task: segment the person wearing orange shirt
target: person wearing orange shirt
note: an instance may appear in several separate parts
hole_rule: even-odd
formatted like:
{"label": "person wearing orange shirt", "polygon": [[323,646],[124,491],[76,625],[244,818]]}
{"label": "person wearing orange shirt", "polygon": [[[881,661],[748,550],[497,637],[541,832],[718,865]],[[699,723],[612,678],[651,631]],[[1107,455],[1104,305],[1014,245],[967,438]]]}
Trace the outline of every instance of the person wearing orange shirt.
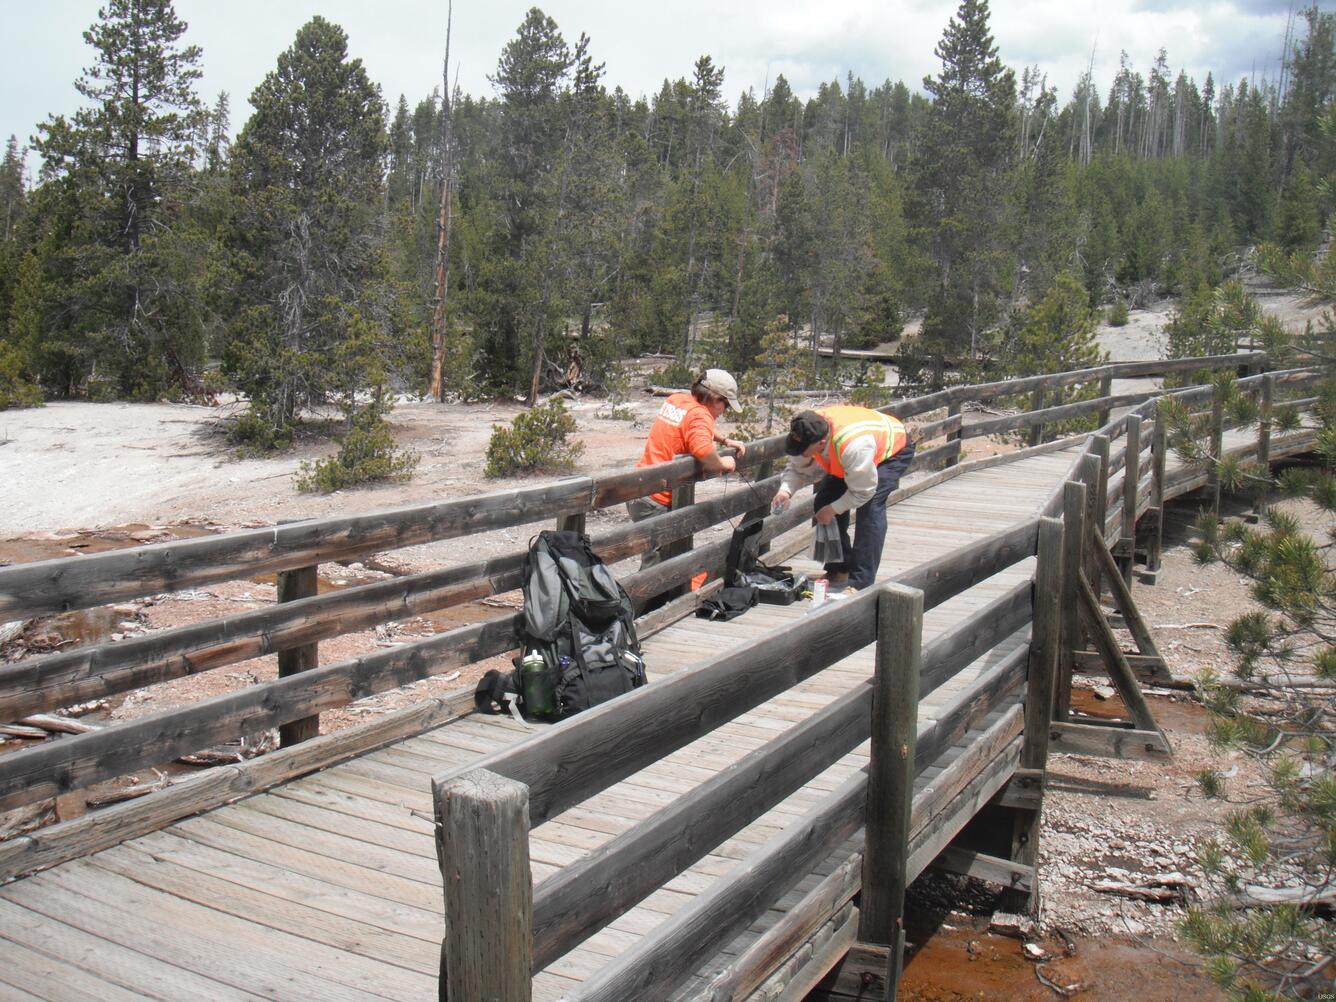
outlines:
{"label": "person wearing orange shirt", "polygon": [[[807,484],[815,484],[814,517],[821,525],[837,522],[845,559],[841,563],[828,563],[825,568],[830,585],[847,585],[854,589],[864,589],[875,581],[887,529],[886,500],[907,470],[915,452],[902,421],[865,407],[841,405],[800,413],[793,418],[784,449],[791,459],[782,476],[780,487],[771,505],[774,511],[783,511],[795,491]],[[855,540],[850,545],[849,512],[858,510]]]}
{"label": "person wearing orange shirt", "polygon": [[[652,426],[638,467],[666,462],[683,455],[695,456],[707,473],[730,473],[736,470],[736,458],[718,453],[717,445],[734,448],[739,458],[746,453],[743,443],[727,438],[716,430],[715,421],[728,409],[739,410],[740,405],[736,380],[723,369],[707,369],[693,384],[689,392],[674,393],[665,400]],[[628,513],[637,522],[666,513],[670,508],[672,493],[666,490],[643,498],[633,499],[627,503]],[[641,570],[659,562],[661,555],[657,549],[644,554]]]}

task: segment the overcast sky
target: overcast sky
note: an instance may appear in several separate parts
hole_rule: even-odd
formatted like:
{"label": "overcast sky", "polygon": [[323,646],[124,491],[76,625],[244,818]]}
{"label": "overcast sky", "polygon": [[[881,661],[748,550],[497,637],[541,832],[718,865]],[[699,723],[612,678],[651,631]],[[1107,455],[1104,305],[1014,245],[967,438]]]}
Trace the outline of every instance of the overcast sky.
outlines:
{"label": "overcast sky", "polygon": [[[590,36],[593,58],[606,63],[605,83],[637,95],[654,93],[665,78],[689,77],[695,58],[706,53],[725,68],[724,92],[731,105],[747,87],[759,93],[782,72],[800,97],[810,96],[819,84],[852,73],[870,85],[900,79],[914,89],[939,66],[932,52],[958,3],[933,0],[666,0],[549,0],[541,5],[572,45],[582,31]],[[1162,46],[1175,73],[1181,68],[1201,84],[1210,70],[1219,82],[1276,75],[1293,0],[993,0],[991,25],[1004,62],[1016,69],[1037,63],[1065,101],[1094,52],[1095,81],[1105,95],[1123,49],[1135,68],[1145,75]],[[203,48],[201,96],[210,105],[222,89],[230,93],[234,133],[250,114],[249,95],[305,21],[319,13],[347,31],[351,56],[361,58],[392,108],[402,92],[413,105],[440,82],[446,23],[446,0],[176,0],[176,9],[189,25],[185,40]],[[23,145],[50,113],[73,113],[81,101],[72,83],[94,59],[81,34],[96,18],[100,0],[0,0],[9,39],[0,69],[0,141],[14,133]],[[457,0],[454,11],[452,65],[465,92],[492,95],[487,77],[532,2],[521,0]],[[1328,10],[1336,0],[1321,0],[1319,6]]]}

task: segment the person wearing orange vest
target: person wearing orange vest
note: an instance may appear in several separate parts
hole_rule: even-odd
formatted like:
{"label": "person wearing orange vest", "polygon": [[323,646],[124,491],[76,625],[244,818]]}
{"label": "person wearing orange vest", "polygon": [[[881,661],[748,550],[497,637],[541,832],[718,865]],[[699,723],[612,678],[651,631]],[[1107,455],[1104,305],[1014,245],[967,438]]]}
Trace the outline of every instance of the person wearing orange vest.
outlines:
{"label": "person wearing orange vest", "polygon": [[[719,454],[716,444],[735,449],[739,458],[746,453],[743,443],[725,437],[715,429],[715,422],[728,409],[739,410],[740,405],[736,380],[723,369],[707,369],[694,382],[689,392],[674,393],[665,400],[652,426],[638,467],[666,462],[683,455],[693,455],[707,473],[730,473],[736,470],[736,458]],[[671,503],[672,491],[665,490],[643,498],[633,499],[626,504],[632,520],[637,522],[668,512]],[[661,559],[659,551],[654,549],[642,557],[641,569],[654,565]]]}
{"label": "person wearing orange vest", "polygon": [[[887,529],[886,501],[914,457],[914,447],[901,420],[868,408],[844,405],[800,412],[792,420],[784,449],[791,458],[771,507],[781,512],[799,487],[815,483],[814,519],[824,525],[837,522],[845,561],[825,565],[829,583],[863,590],[875,581]],[[855,538],[851,547],[849,535],[849,512],[858,510]]]}

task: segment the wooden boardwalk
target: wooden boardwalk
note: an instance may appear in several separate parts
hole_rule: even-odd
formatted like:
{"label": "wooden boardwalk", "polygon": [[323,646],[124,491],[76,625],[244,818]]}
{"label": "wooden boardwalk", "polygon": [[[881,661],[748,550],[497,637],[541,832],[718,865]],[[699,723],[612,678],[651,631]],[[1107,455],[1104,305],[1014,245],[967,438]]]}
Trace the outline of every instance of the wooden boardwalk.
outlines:
{"label": "wooden boardwalk", "polygon": [[[83,999],[420,999],[435,995],[442,929],[440,876],[432,836],[430,778],[533,733],[506,716],[470,716],[384,749],[0,888],[0,978],[6,998]],[[530,842],[535,882],[609,839],[871,676],[873,651],[869,647],[533,831]],[[1074,452],[1057,452],[959,476],[893,506],[880,574],[885,577],[1036,515],[1070,465]],[[713,879],[867,763],[864,745],[535,978],[535,998],[556,999],[680,908]],[[728,624],[684,619],[646,641],[645,654],[653,676],[688,670],[693,663],[809,615],[808,602],[785,607],[760,606]],[[1008,590],[1029,574],[1027,561],[927,613],[924,641]],[[983,659],[922,702],[920,726],[975,677]],[[809,889],[819,875],[812,875],[789,896]],[[919,777],[925,786],[940,767]],[[1017,635],[1005,651],[1025,641]]]}
{"label": "wooden boardwalk", "polygon": [[[442,881],[433,833],[431,780],[531,737],[544,728],[499,716],[469,715],[391,745],[0,886],[0,999],[320,1000],[419,999],[436,996],[443,934]],[[868,646],[531,830],[529,846],[534,885],[592,852],[861,685],[873,676],[875,646]],[[1038,518],[1084,450],[1085,442],[1034,453],[942,480],[892,506],[879,575],[888,579]],[[719,878],[745,865],[749,855],[868,765],[866,742],[533,977],[535,999],[562,1000],[690,905]],[[682,619],[649,638],[643,647],[652,679],[664,679],[789,628],[814,612],[804,601],[787,607],[760,606],[728,624]],[[859,838],[834,851],[755,924],[673,993],[673,999],[710,999],[710,980],[828,874],[845,864],[861,843]],[[924,617],[924,645],[1030,580],[1036,562],[1030,557],[933,608]],[[1028,625],[921,699],[919,735],[979,679],[1029,642]],[[917,776],[916,790],[926,790],[960,754],[1003,718],[1016,722],[1021,692],[1016,690]],[[1162,483],[1181,494],[1206,480],[1171,461]],[[847,900],[830,915],[831,937],[853,938]],[[1244,429],[1224,434],[1226,450],[1244,454],[1258,440]],[[1271,459],[1312,447],[1299,436],[1272,446]],[[1138,512],[1146,507],[1151,476],[1144,465],[1138,475]],[[961,429],[958,414],[939,423],[938,434]],[[790,562],[803,571],[815,566],[799,558]]]}

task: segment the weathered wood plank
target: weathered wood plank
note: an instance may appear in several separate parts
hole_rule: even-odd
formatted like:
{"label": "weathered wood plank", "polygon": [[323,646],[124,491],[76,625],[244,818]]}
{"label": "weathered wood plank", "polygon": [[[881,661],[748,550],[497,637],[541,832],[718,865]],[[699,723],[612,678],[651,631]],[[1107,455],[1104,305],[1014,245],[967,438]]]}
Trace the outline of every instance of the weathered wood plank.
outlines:
{"label": "weathered wood plank", "polygon": [[920,591],[891,586],[881,589],[877,608],[877,649],[870,759],[865,813],[864,858],[858,939],[889,945],[888,985],[893,997],[903,966],[904,938],[904,895],[909,882],[904,866],[911,819],[918,727],[918,708],[924,597]]}
{"label": "weathered wood plank", "polygon": [[532,880],[529,866],[527,791],[523,785],[482,770],[476,770],[433,786],[438,834],[436,843],[445,895],[446,934],[441,946],[441,999],[456,1002],[490,999],[525,1002],[532,998]]}
{"label": "weathered wood plank", "polygon": [[449,696],[430,699],[377,720],[242,763],[220,767],[139,800],[115,805],[83,818],[28,833],[0,844],[0,882],[92,852],[159,828],[178,819],[224,804],[322,767],[347,760],[421,730],[438,725],[473,709],[472,692],[466,690]]}
{"label": "weathered wood plank", "polygon": [[1150,761],[1165,761],[1170,755],[1170,750],[1162,734],[1158,731],[1105,727],[1077,723],[1060,722],[1052,724],[1052,750],[1066,753],[1125,759],[1138,759]]}
{"label": "weathered wood plank", "polygon": [[335,560],[354,560],[376,552],[548,519],[559,513],[583,511],[589,501],[594,482],[582,477],[532,488],[504,490],[457,500],[361,515],[290,523],[278,526],[104,552],[73,560],[61,558],[0,568],[0,621],[73,610],[162,592],[196,588],[212,583]]}

